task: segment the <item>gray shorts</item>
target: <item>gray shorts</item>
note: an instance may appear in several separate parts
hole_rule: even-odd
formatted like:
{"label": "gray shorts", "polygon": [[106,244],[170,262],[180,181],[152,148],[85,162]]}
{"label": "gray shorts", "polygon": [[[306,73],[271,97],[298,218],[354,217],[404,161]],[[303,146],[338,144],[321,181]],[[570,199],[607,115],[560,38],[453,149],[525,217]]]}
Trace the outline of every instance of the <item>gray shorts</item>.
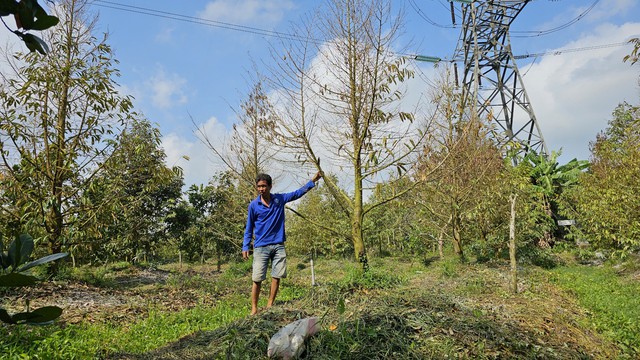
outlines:
{"label": "gray shorts", "polygon": [[253,257],[253,265],[252,280],[255,282],[261,282],[266,279],[266,274],[269,261],[272,263],[271,274],[271,278],[286,278],[286,253],[284,244],[277,244],[273,245],[269,245],[262,247],[254,248]]}

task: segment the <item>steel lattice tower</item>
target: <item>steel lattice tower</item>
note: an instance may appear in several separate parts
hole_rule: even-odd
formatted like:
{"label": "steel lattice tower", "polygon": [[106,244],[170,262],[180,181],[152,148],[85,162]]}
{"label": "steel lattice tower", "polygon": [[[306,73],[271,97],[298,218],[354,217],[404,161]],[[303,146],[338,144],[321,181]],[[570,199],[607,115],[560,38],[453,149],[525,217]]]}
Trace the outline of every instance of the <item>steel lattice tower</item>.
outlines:
{"label": "steel lattice tower", "polygon": [[471,111],[477,111],[478,116],[496,123],[500,129],[495,135],[498,145],[502,147],[512,142],[521,144],[518,153],[525,153],[532,150],[538,153],[548,154],[546,146],[514,57],[511,50],[509,30],[511,24],[530,0],[484,0],[472,1],[466,0],[461,4],[462,26],[461,34],[454,56],[454,61],[463,63],[464,67],[462,75],[462,103],[469,106],[477,99]]}

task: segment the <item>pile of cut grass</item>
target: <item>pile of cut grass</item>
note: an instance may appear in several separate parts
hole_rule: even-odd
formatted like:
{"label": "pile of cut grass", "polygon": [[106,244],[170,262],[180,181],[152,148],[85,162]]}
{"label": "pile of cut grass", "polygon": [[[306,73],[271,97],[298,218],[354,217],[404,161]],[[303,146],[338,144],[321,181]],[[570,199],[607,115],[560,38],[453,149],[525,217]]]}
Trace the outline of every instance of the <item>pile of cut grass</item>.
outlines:
{"label": "pile of cut grass", "polygon": [[[266,359],[266,351],[270,337],[283,326],[298,319],[310,316],[321,317],[322,330],[306,342],[305,359],[380,359],[397,358],[410,359],[443,358],[492,359],[502,358],[539,359],[608,358],[616,349],[598,349],[604,344],[591,336],[558,338],[561,333],[533,329],[521,320],[525,316],[547,315],[541,313],[509,314],[509,311],[522,311],[516,304],[522,304],[522,296],[531,298],[532,294],[513,295],[513,299],[506,299],[502,287],[484,287],[501,281],[501,272],[471,265],[446,264],[448,274],[443,274],[442,264],[434,263],[431,268],[400,262],[396,259],[378,263],[371,272],[364,274],[356,267],[349,265],[333,272],[333,279],[311,289],[299,298],[293,299],[253,317],[246,317],[214,330],[194,333],[162,348],[142,354],[117,354],[110,359],[196,359],[239,358]],[[572,312],[554,326],[568,328],[580,313]],[[474,296],[484,296],[484,304],[461,295],[471,287]],[[485,305],[492,302],[503,304],[493,309]],[[325,268],[321,267],[315,270],[326,275]],[[306,276],[291,279],[295,284]],[[531,301],[534,306],[542,306],[542,302]],[[454,270],[456,281],[450,280]]]}

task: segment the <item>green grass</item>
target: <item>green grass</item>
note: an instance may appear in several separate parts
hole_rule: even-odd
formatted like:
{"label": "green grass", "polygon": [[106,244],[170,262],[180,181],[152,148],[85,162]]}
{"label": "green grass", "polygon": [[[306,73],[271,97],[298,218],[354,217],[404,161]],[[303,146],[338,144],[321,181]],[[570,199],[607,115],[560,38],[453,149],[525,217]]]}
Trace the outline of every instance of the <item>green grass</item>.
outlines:
{"label": "green grass", "polygon": [[555,275],[554,279],[559,285],[575,294],[580,304],[589,311],[589,322],[600,332],[616,343],[622,348],[624,356],[631,358],[640,357],[640,284],[636,281],[628,281],[618,276],[614,270],[608,267],[581,266],[559,267],[551,272]]}
{"label": "green grass", "polygon": [[[285,324],[307,316],[321,317],[322,330],[306,343],[309,358],[318,359],[347,358],[351,359],[392,358],[414,359],[433,358],[489,359],[504,358],[533,359],[601,359],[638,357],[639,331],[637,320],[640,316],[637,295],[640,290],[637,280],[628,281],[610,269],[576,266],[548,270],[525,266],[518,276],[525,291],[517,294],[508,291],[508,264],[461,263],[455,258],[425,262],[394,258],[377,258],[370,261],[370,272],[363,273],[358,263],[343,260],[319,259],[315,263],[317,286],[310,287],[310,266],[294,266],[297,259],[291,257],[290,276],[282,282],[276,305],[269,310],[265,309],[269,286],[268,281],[263,284],[260,300],[261,312],[256,316],[250,316],[251,262],[228,263],[222,273],[212,272],[208,266],[187,266],[180,270],[172,270],[164,283],[129,286],[125,290],[133,296],[158,293],[197,296],[198,301],[184,303],[183,310],[164,310],[150,300],[147,305],[136,303],[141,318],[124,317],[96,319],[75,324],[58,323],[39,327],[17,326],[0,326],[1,359],[170,359],[237,358],[266,359],[266,350],[270,337]],[[135,269],[122,266],[104,273],[98,269],[86,269],[88,274],[76,273],[74,279],[92,278],[104,290],[117,291],[109,280],[127,275]]]}
{"label": "green grass", "polygon": [[215,308],[198,307],[173,313],[152,310],[147,318],[132,324],[118,324],[110,323],[71,325],[61,328],[56,325],[37,327],[28,327],[18,326],[12,327],[0,342],[0,346],[7,350],[2,354],[2,359],[88,359],[105,356],[115,353],[141,353],[150,351],[186,335],[199,331],[213,330],[245,316],[247,312],[246,299],[229,299],[217,304]]}

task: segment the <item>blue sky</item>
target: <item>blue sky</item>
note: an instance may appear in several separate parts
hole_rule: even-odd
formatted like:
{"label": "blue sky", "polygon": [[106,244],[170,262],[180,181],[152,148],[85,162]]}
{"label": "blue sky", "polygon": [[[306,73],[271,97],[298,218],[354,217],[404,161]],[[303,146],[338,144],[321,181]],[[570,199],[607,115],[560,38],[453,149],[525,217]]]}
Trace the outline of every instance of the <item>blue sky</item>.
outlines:
{"label": "blue sky", "polygon": [[[168,165],[179,165],[184,169],[186,185],[206,183],[219,166],[195,136],[192,120],[215,138],[223,138],[236,120],[234,111],[249,92],[254,64],[259,70],[269,58],[269,43],[275,43],[278,38],[266,35],[275,32],[289,34],[291,23],[299,23],[302,16],[317,8],[323,1],[265,0],[121,0],[105,1],[93,0],[90,9],[99,15],[98,32],[110,32],[109,43],[114,48],[122,76],[117,80],[123,91],[135,96],[134,105],[161,128]],[[622,57],[630,52],[632,47],[616,45],[640,34],[640,0],[598,0],[568,1],[532,0],[512,25],[512,42],[514,55],[546,53],[547,55],[522,59],[518,65],[549,150],[563,149],[562,161],[589,158],[588,145],[606,125],[615,106],[622,101],[638,104],[638,76],[640,67],[622,63]],[[405,27],[398,47],[409,53],[451,58],[457,45],[460,29],[451,27],[451,15],[445,0],[395,0],[395,10],[404,9]],[[435,71],[430,63],[417,64],[428,78]],[[413,86],[426,87],[425,83],[414,81]],[[532,36],[531,31],[541,31],[544,35]],[[300,175],[305,181],[307,173]]]}

